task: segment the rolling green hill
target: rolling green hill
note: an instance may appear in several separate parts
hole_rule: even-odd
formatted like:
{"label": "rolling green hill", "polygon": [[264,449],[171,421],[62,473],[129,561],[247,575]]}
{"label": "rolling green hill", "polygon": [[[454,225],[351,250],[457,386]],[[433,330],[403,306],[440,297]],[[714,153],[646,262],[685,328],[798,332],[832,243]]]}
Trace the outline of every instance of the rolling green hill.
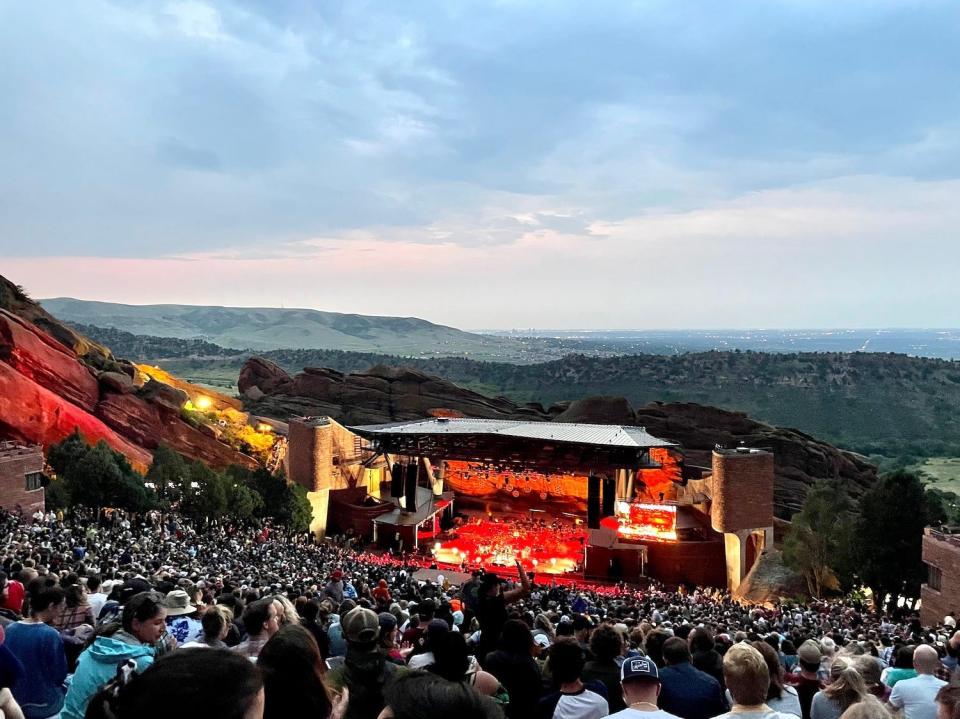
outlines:
{"label": "rolling green hill", "polygon": [[225,347],[265,350],[280,348],[320,348],[420,356],[450,355],[493,356],[516,342],[467,332],[415,318],[384,317],[326,312],[308,309],[248,308],[180,305],[129,305],[64,298],[53,298],[39,301],[46,310],[64,322],[120,329],[140,335],[202,340]]}
{"label": "rolling green hill", "polygon": [[520,402],[535,401],[544,404],[601,394],[626,396],[636,408],[654,400],[695,402],[749,413],[755,419],[802,430],[841,446],[875,456],[892,457],[960,456],[960,362],[877,353],[814,353],[702,352],[668,356],[646,354],[609,357],[568,356],[554,361],[523,365],[448,357],[420,358],[343,351],[283,349],[263,352],[239,351],[184,340],[138,337],[120,330],[81,326],[82,333],[113,348],[117,355],[156,364],[187,379],[226,390],[234,386],[242,363],[255,353],[294,373],[305,367],[328,367],[346,372],[362,372],[376,364],[413,367],[487,394],[501,394]]}

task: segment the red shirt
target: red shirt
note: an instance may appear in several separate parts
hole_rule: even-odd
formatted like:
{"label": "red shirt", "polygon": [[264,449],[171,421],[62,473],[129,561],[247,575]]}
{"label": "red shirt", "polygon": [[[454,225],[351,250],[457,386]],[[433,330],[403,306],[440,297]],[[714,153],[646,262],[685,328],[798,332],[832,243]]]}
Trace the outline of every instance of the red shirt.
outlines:
{"label": "red shirt", "polygon": [[22,583],[16,580],[9,580],[3,592],[2,606],[21,615],[22,613],[25,591]]}

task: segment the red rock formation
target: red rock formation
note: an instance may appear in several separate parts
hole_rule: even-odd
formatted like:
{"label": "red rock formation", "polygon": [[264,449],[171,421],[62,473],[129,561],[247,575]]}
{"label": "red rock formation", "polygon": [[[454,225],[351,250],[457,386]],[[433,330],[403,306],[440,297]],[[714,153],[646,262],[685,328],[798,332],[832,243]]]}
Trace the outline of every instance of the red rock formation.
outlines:
{"label": "red rock formation", "polygon": [[39,331],[13,314],[0,309],[0,359],[21,374],[88,411],[92,412],[97,403],[99,394],[97,380],[90,371],[68,348]]}
{"label": "red rock formation", "polygon": [[150,450],[155,449],[162,442],[187,457],[201,460],[212,466],[220,468],[236,464],[256,469],[257,461],[216,440],[209,434],[170,414],[170,408],[146,400],[136,395],[105,393],[97,407],[97,414],[109,426],[128,437],[135,443]]}
{"label": "red rock formation", "polygon": [[187,398],[204,395],[212,399],[215,408],[236,412],[241,405],[235,400],[194,386],[164,374],[160,382],[152,371],[145,384],[132,364],[116,360],[107,348],[94,344],[51,316],[4,278],[0,276],[0,440],[7,437],[48,447],[78,430],[91,442],[103,440],[126,456],[137,469],[146,470],[153,458],[150,451],[163,442],[186,456],[220,468],[233,464],[255,467],[257,461],[219,440],[216,431],[202,431],[182,419],[179,411]]}
{"label": "red rock formation", "polygon": [[0,435],[46,446],[60,441],[77,430],[92,444],[103,439],[114,449],[123,453],[135,468],[144,472],[152,461],[151,453],[122,437],[98,418],[14,370],[10,365],[0,362]]}

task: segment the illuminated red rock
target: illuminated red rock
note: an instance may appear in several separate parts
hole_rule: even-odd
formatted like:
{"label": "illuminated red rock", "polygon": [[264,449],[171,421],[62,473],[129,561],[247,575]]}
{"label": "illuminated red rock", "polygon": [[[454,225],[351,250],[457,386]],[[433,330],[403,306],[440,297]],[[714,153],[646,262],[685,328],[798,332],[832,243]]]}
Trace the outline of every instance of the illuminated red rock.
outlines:
{"label": "illuminated red rock", "polygon": [[99,397],[98,382],[86,365],[68,348],[13,314],[0,309],[0,358],[18,372],[87,411],[93,411]]}
{"label": "illuminated red rock", "polygon": [[0,276],[0,439],[11,438],[48,447],[78,430],[92,443],[102,439],[125,455],[136,468],[146,470],[152,460],[151,450],[163,442],[192,459],[201,460],[217,468],[235,464],[256,468],[257,461],[219,440],[219,427],[202,431],[181,418],[181,411],[188,398],[206,397],[211,409],[234,412],[234,421],[244,422],[238,401],[179,380],[153,368],[139,368],[126,361],[114,358],[108,349],[90,341],[46,312],[6,278]]}
{"label": "illuminated red rock", "polygon": [[204,432],[182,420],[170,418],[168,408],[134,395],[105,393],[97,407],[97,415],[110,427],[122,433],[137,445],[152,450],[162,443],[191,458],[200,460],[214,467],[223,468],[233,464],[254,468],[258,466],[256,461],[216,439],[214,433]]}
{"label": "illuminated red rock", "polygon": [[77,430],[92,444],[103,439],[114,449],[123,453],[134,467],[144,471],[153,460],[150,453],[121,436],[98,418],[21,374],[5,363],[0,362],[0,436],[12,437],[26,442],[39,444],[45,447],[62,440]]}

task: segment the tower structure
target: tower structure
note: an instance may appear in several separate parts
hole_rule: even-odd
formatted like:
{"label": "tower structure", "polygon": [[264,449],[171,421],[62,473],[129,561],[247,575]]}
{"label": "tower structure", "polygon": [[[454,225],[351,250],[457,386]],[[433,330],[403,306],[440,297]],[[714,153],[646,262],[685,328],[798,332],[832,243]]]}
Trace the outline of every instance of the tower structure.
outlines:
{"label": "tower structure", "polygon": [[734,449],[718,449],[712,453],[712,486],[711,523],[714,530],[723,533],[724,539],[728,588],[736,590],[759,556],[767,549],[773,547],[774,538],[773,529],[774,456],[770,451],[741,447]]}

